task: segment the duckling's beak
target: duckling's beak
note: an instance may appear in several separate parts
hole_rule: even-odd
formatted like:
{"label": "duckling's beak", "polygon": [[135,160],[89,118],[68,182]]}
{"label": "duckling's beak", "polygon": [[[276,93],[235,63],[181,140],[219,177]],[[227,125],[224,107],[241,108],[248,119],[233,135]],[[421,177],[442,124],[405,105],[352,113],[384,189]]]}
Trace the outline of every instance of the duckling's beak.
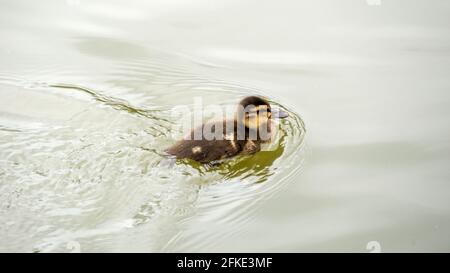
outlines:
{"label": "duckling's beak", "polygon": [[281,119],[285,118],[289,116],[289,113],[280,109],[272,109],[272,117],[275,119]]}

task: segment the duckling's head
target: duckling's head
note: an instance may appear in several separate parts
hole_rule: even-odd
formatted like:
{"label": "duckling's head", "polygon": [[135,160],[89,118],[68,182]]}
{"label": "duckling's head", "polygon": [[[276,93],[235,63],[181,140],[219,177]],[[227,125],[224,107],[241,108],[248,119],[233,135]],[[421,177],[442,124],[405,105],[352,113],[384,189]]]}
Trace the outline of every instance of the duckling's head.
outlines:
{"label": "duckling's head", "polygon": [[[238,122],[242,123],[247,128],[253,130],[260,130],[262,127],[270,132],[271,121],[273,117],[272,109],[270,103],[266,100],[260,97],[254,96],[250,96],[243,99],[239,102],[236,117]],[[276,111],[276,116],[279,118],[284,118],[288,116],[287,112],[280,111]]]}

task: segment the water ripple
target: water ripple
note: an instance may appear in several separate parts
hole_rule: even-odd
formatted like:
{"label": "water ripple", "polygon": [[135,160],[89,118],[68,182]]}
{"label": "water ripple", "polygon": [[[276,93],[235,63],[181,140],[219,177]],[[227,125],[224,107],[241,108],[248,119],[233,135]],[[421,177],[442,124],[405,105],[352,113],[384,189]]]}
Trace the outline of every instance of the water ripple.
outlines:
{"label": "water ripple", "polygon": [[[236,83],[204,77],[192,72],[186,62],[178,65],[178,58],[163,57],[151,59],[119,60],[101,72],[94,69],[80,70],[74,67],[61,66],[30,68],[21,77],[11,72],[0,72],[0,83],[3,87],[2,92],[11,99],[0,107],[0,215],[3,223],[1,245],[2,250],[45,252],[68,251],[67,244],[75,241],[81,245],[83,251],[183,251],[194,245],[200,247],[215,241],[204,237],[221,239],[239,231],[240,227],[250,220],[259,203],[277,192],[301,166],[305,128],[302,120],[295,112],[273,103],[291,113],[290,117],[282,122],[279,135],[270,149],[249,157],[237,157],[218,166],[206,166],[186,161],[174,161],[164,156],[163,149],[173,143],[172,134],[179,120],[169,115],[171,109],[178,105],[192,106],[192,98],[199,95],[206,104],[235,104],[240,97],[250,94],[264,94],[260,90]],[[140,243],[129,244],[130,238]],[[23,107],[25,97],[28,107]]]}

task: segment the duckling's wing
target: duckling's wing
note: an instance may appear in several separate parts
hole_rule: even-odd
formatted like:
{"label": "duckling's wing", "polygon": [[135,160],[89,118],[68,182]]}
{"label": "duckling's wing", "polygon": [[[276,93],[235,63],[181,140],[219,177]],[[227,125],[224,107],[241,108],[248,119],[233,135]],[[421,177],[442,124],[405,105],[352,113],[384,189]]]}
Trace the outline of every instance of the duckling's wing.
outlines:
{"label": "duckling's wing", "polygon": [[228,140],[182,140],[177,143],[173,146],[166,150],[167,153],[176,156],[178,159],[187,158],[200,162],[205,163],[233,156],[239,153],[240,149],[232,141]]}

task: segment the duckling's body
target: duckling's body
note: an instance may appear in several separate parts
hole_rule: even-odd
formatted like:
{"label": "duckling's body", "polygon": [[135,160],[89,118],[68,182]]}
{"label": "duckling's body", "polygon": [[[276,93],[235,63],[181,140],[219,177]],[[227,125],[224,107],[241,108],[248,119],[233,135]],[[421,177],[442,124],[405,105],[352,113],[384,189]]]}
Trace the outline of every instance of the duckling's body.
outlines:
{"label": "duckling's body", "polygon": [[[227,121],[217,121],[219,122],[207,123],[193,130],[187,138],[179,141],[173,146],[166,150],[168,154],[176,156],[178,158],[188,158],[202,163],[206,163],[223,159],[235,156],[239,154],[252,154],[258,152],[260,149],[260,141],[250,140],[246,139],[242,140],[238,140],[236,127],[238,126],[236,121],[231,122]],[[205,126],[212,128],[218,125],[222,126],[224,132],[221,139],[207,140],[203,135],[201,140],[194,140],[194,136],[198,131],[203,132]]]}
{"label": "duckling's body", "polygon": [[[185,139],[179,141],[165,151],[179,159],[185,158],[194,160],[202,163],[206,163],[232,157],[238,155],[250,155],[260,151],[262,142],[268,142],[260,138],[259,133],[252,134],[258,130],[260,126],[270,126],[270,117],[271,119],[270,104],[262,98],[252,96],[243,99],[238,106],[246,107],[250,105],[256,107],[251,117],[248,113],[236,115],[234,120],[225,120],[206,123],[193,130]],[[217,126],[222,126],[222,137],[209,140],[203,134],[205,127],[209,129],[214,133],[215,128],[220,128]],[[255,116],[254,113],[257,113],[260,106],[264,106],[267,110],[264,114],[264,119],[260,116]],[[196,139],[195,136],[202,136]],[[242,129],[240,132],[238,128]]]}

